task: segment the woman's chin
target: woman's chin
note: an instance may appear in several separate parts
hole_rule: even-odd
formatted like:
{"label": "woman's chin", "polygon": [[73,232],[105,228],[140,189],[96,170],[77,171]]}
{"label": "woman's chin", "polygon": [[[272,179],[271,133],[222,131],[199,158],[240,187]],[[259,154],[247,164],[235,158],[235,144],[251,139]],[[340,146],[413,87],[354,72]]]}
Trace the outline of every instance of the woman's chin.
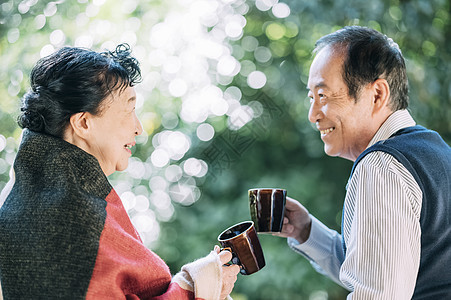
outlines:
{"label": "woman's chin", "polygon": [[114,171],[123,171],[127,169],[128,165],[128,160],[127,158],[127,162],[122,164],[120,164],[116,166],[116,170]]}

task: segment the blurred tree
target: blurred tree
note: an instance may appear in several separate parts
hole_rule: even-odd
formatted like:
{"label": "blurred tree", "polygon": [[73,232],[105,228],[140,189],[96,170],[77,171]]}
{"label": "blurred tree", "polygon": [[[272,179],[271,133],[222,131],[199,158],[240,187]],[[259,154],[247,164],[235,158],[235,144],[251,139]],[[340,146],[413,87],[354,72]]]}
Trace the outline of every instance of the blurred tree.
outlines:
{"label": "blurred tree", "polygon": [[[234,1],[205,0],[153,1],[120,0],[66,1],[10,0],[0,4],[0,187],[4,187],[18,144],[21,130],[14,124],[19,108],[19,99],[28,88],[28,75],[35,62],[41,57],[64,45],[82,46],[97,49],[110,49],[120,42],[129,42],[142,65],[144,83],[138,87],[138,109],[145,131],[139,139],[128,169],[110,178],[123,199],[124,205],[147,245],[160,255],[175,273],[184,264],[205,254],[212,248],[219,233],[228,226],[250,218],[247,202],[247,189],[254,187],[281,187],[288,189],[288,195],[297,199],[328,226],[340,231],[341,209],[351,162],[326,156],[318,134],[307,121],[308,104],[306,86],[315,40],[346,25],[360,25],[375,28],[393,38],[399,45],[406,59],[410,85],[411,111],[418,123],[441,133],[447,142],[451,142],[451,76],[448,71],[451,66],[451,4],[446,0],[305,1],[287,0],[283,3],[276,0]],[[325,277],[316,273],[306,260],[289,250],[284,239],[268,236],[260,236],[267,264],[263,270],[250,276],[240,276],[233,294],[234,299],[345,299],[346,291]]]}

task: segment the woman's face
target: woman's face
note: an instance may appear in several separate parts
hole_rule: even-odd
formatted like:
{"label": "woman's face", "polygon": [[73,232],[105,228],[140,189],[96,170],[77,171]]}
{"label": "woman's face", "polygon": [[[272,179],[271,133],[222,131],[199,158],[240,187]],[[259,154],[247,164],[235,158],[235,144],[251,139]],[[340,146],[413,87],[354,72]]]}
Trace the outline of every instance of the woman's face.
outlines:
{"label": "woman's face", "polygon": [[131,155],[131,147],[135,145],[135,136],[141,134],[143,129],[140,122],[135,113],[136,95],[135,91],[133,87],[128,87],[124,90],[116,90],[107,98],[101,104],[101,111],[98,115],[92,116],[90,123],[90,133],[87,142],[89,150],[88,152],[97,158],[103,171],[107,176],[117,171],[121,171],[126,169],[128,165],[128,160]]}

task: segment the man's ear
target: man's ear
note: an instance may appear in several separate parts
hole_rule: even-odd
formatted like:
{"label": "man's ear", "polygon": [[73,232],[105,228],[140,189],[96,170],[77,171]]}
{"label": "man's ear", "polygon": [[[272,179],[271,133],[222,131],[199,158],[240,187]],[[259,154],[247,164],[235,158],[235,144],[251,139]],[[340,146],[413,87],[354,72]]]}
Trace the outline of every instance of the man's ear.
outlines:
{"label": "man's ear", "polygon": [[71,128],[74,135],[81,137],[79,138],[85,139],[87,138],[89,134],[90,124],[90,119],[89,121],[90,114],[86,112],[81,112],[74,114],[70,117],[69,125]]}
{"label": "man's ear", "polygon": [[390,90],[388,82],[385,79],[379,78],[372,84],[373,92],[373,113],[375,113],[379,112],[384,109],[389,108],[390,96]]}

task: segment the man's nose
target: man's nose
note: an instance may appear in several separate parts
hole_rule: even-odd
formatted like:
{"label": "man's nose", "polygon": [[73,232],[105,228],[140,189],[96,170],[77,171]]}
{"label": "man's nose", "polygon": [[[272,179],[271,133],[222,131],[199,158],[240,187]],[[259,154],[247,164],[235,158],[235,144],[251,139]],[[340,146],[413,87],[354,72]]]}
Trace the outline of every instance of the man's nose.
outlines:
{"label": "man's nose", "polygon": [[316,123],[320,118],[321,120],[322,114],[321,107],[319,103],[313,99],[310,104],[309,112],[308,114],[308,118],[311,123]]}

